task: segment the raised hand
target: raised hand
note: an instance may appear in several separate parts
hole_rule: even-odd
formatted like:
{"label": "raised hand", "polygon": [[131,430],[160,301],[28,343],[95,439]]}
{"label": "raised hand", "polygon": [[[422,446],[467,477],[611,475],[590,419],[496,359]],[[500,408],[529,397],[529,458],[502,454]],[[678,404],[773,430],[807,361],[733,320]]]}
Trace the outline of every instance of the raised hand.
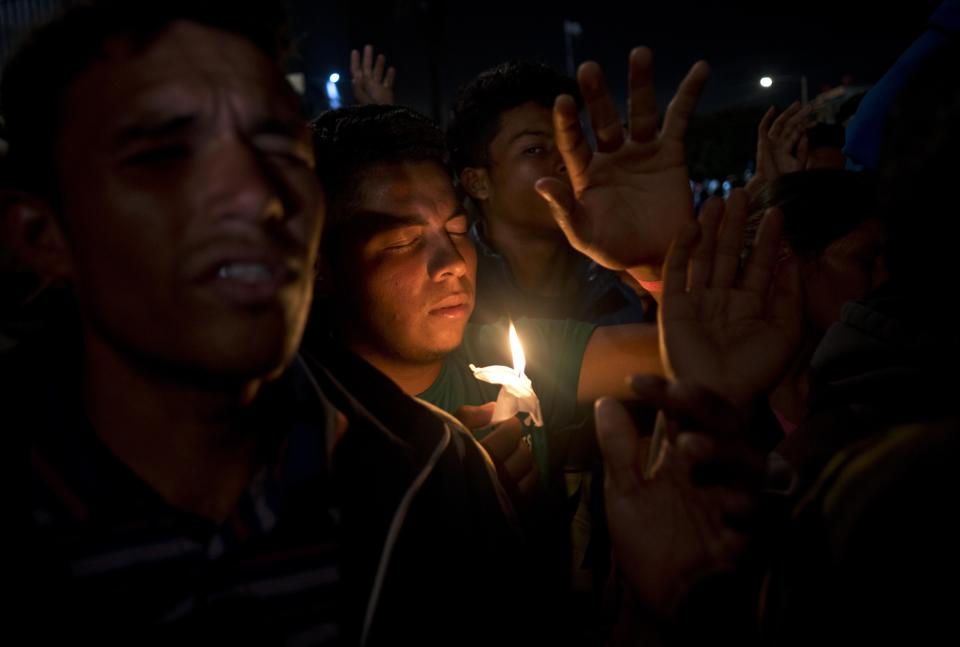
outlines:
{"label": "raised hand", "polygon": [[758,127],[757,160],[756,173],[752,181],[753,187],[762,182],[770,182],[784,174],[799,171],[805,169],[808,153],[808,141],[807,132],[814,124],[812,117],[812,109],[810,105],[803,106],[798,102],[794,102],[775,120],[776,109],[772,107],[765,113]]}
{"label": "raised hand", "polygon": [[357,50],[352,50],[350,67],[351,73],[351,81],[354,98],[358,105],[368,105],[373,104],[390,105],[394,104],[394,96],[393,87],[396,75],[395,67],[388,67],[385,72],[386,60],[383,54],[378,54],[374,63],[373,46],[368,44],[364,48],[361,62],[361,53]]}
{"label": "raised hand", "polygon": [[541,178],[536,185],[538,192],[550,203],[552,213],[573,247],[607,268],[619,270],[660,264],[670,243],[683,225],[694,220],[684,141],[689,121],[709,72],[707,64],[699,61],[689,71],[667,109],[661,130],[653,82],[652,55],[648,48],[635,48],[629,56],[629,125],[624,128],[599,66],[593,62],[584,63],[579,69],[578,79],[597,141],[597,152],[592,151],[580,124],[574,99],[565,95],[557,98],[553,114],[557,146],[563,157],[570,183],[554,178]]}
{"label": "raised hand", "polygon": [[801,298],[797,260],[792,256],[778,263],[783,215],[777,210],[768,210],[758,230],[754,247],[742,275],[738,271],[747,213],[747,198],[744,191],[735,189],[726,205],[719,199],[710,200],[701,212],[700,221],[684,228],[673,247],[664,266],[664,289],[659,316],[662,356],[668,375],[703,385],[721,394],[733,403],[744,406],[769,392],[785,371],[801,340],[802,328]]}

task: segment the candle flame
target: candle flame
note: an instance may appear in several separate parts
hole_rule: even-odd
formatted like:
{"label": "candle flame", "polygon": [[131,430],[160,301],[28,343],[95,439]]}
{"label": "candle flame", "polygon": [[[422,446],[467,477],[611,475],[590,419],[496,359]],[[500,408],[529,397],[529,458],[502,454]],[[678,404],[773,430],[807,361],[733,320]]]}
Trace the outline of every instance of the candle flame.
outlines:
{"label": "candle flame", "polygon": [[511,321],[509,328],[509,340],[513,361],[513,366],[515,371],[518,376],[523,376],[525,369],[525,355],[514,324]]}

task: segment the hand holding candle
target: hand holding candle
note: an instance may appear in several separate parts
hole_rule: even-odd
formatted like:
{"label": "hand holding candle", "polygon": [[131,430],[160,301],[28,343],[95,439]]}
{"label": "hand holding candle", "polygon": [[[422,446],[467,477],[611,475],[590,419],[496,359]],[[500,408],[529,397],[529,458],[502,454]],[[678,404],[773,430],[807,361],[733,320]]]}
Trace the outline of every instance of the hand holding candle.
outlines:
{"label": "hand holding candle", "polygon": [[469,365],[476,378],[489,383],[503,385],[496,401],[492,420],[493,424],[506,420],[521,412],[528,412],[527,424],[542,428],[543,422],[539,400],[533,389],[531,380],[525,375],[525,356],[513,323],[511,321],[509,329],[509,339],[513,360],[513,368],[497,365],[479,368],[472,364]]}

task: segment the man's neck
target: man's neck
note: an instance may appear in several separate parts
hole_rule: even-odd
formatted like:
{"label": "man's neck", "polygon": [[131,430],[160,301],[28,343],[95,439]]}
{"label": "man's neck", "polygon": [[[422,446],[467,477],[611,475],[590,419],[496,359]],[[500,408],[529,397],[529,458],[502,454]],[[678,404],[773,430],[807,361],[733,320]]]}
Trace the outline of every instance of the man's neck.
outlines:
{"label": "man's neck", "polygon": [[125,357],[99,336],[88,332],[84,341],[83,396],[87,415],[95,432],[116,456],[174,507],[220,522],[227,517],[258,467],[257,453],[259,437],[253,428],[242,421],[261,385],[259,381],[230,388],[205,388],[149,372],[137,363]]}
{"label": "man's neck", "polygon": [[544,297],[559,297],[575,293],[579,288],[579,279],[576,269],[582,258],[568,243],[560,231],[545,232],[519,227],[500,218],[486,218],[482,221],[487,242],[506,259],[517,286],[526,293]]}
{"label": "man's neck", "polygon": [[396,384],[408,395],[416,396],[425,391],[435,382],[441,371],[443,360],[441,359],[434,362],[420,363],[413,363],[381,353],[363,344],[353,343],[349,346],[355,354],[362,358],[392,380]]}

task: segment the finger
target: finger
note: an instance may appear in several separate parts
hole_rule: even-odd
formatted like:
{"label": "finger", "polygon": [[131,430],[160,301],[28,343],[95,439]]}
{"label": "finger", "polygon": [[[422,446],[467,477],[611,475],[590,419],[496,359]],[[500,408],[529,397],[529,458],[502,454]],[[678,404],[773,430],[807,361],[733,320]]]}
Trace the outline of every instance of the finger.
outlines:
{"label": "finger", "polygon": [[528,497],[535,493],[539,485],[540,479],[538,470],[534,464],[534,468],[528,472],[521,478],[517,484],[517,488],[523,496]]}
{"label": "finger", "polygon": [[383,83],[385,88],[392,89],[395,81],[396,73],[396,68],[390,66],[387,71]]}
{"label": "finger", "polygon": [[376,61],[372,73],[372,78],[375,83],[380,84],[383,80],[384,70],[386,63],[385,55],[381,54],[376,57]]}
{"label": "finger", "polygon": [[628,413],[621,403],[612,398],[605,397],[598,400],[595,405],[595,416],[598,441],[605,466],[608,483],[617,491],[621,493],[634,492],[639,489],[641,476],[639,471],[647,459],[639,436]]}
{"label": "finger", "polygon": [[503,461],[504,466],[508,473],[515,482],[519,482],[525,475],[533,469],[534,461],[531,448],[524,442],[520,441],[512,453]]}
{"label": "finger", "polygon": [[709,75],[709,65],[704,61],[698,61],[690,70],[679,86],[676,94],[666,110],[662,136],[676,141],[683,142],[685,138],[690,119],[694,112],[703,88]]}
{"label": "finger", "polygon": [[757,232],[754,246],[746,265],[741,283],[741,288],[766,297],[774,274],[782,229],[783,221],[782,213],[775,209],[769,209],[764,215]]}
{"label": "finger", "polygon": [[698,222],[690,222],[683,226],[667,252],[663,268],[663,299],[668,300],[670,296],[686,292],[688,266],[690,258],[700,236],[700,226]]}
{"label": "finger", "polygon": [[351,52],[350,63],[351,78],[354,82],[358,80],[362,72],[360,62],[360,52],[354,48]]}
{"label": "finger", "polygon": [[768,137],[772,140],[777,140],[781,135],[788,122],[801,108],[800,102],[794,102],[775,120],[768,132]]}
{"label": "finger", "polygon": [[363,74],[367,77],[370,77],[372,73],[373,57],[373,45],[367,44],[364,48],[363,54],[362,69]]}
{"label": "finger", "polygon": [[560,95],[554,103],[553,116],[557,148],[560,152],[569,177],[575,191],[579,193],[586,185],[585,172],[592,158],[592,152],[584,133],[578,117],[576,103],[570,95]]}
{"label": "finger", "polygon": [[465,405],[459,408],[454,415],[466,427],[471,430],[479,429],[490,424],[495,407],[495,403],[492,402],[477,406]]}
{"label": "finger", "polygon": [[519,420],[515,418],[499,423],[494,430],[480,442],[493,457],[503,463],[507,460],[516,449],[517,445],[521,443],[522,426]]}
{"label": "finger", "polygon": [[599,152],[610,152],[618,149],[624,143],[624,128],[604,78],[602,70],[598,64],[592,61],[588,61],[580,66],[578,72],[578,79],[596,139]]}
{"label": "finger", "polygon": [[712,275],[712,286],[719,288],[728,288],[733,286],[740,264],[740,260],[744,245],[748,200],[746,193],[741,189],[736,189],[731,192],[725,208],[724,215],[718,236],[718,240]]}
{"label": "finger", "polygon": [[768,135],[771,128],[776,111],[775,107],[771,106],[764,114],[758,126],[758,134],[761,139],[765,139]]}
{"label": "finger", "polygon": [[589,244],[582,229],[582,222],[576,218],[576,199],[571,186],[558,178],[546,177],[538,180],[535,184],[535,189],[548,203],[553,218],[572,246],[581,251]]}
{"label": "finger", "polygon": [[800,139],[806,132],[810,126],[806,122],[802,121],[795,121],[786,127],[778,143],[778,148],[791,153]]}
{"label": "finger", "polygon": [[629,130],[631,139],[640,142],[652,141],[658,132],[659,120],[653,78],[652,53],[649,48],[641,47],[632,50],[629,57],[628,85],[629,91]]}
{"label": "finger", "polygon": [[700,241],[692,255],[689,270],[689,283],[688,288],[703,288],[708,285],[712,273],[718,228],[723,216],[724,204],[721,198],[711,198],[704,204],[699,217],[701,232]]}

